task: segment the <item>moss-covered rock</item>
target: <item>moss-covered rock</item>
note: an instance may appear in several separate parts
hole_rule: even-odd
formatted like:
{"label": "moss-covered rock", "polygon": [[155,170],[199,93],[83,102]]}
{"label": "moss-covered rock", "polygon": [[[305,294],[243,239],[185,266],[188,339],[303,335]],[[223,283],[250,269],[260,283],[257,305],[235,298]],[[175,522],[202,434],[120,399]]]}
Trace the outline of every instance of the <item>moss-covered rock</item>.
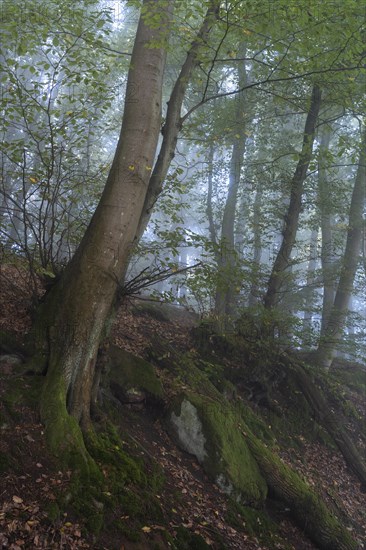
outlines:
{"label": "moss-covered rock", "polygon": [[148,362],[116,346],[111,346],[108,353],[109,357],[108,366],[108,374],[109,384],[113,383],[114,388],[120,388],[124,391],[133,390],[141,390],[147,393],[152,399],[159,400],[163,399],[163,389],[160,381],[156,375],[153,366]]}
{"label": "moss-covered rock", "polygon": [[224,492],[253,505],[259,506],[265,501],[267,490],[266,484],[260,473],[257,465],[239,431],[240,417],[229,405],[220,400],[213,400],[193,392],[187,392],[176,398],[168,414],[168,421],[170,430],[182,448],[196,457],[210,477],[215,481]]}

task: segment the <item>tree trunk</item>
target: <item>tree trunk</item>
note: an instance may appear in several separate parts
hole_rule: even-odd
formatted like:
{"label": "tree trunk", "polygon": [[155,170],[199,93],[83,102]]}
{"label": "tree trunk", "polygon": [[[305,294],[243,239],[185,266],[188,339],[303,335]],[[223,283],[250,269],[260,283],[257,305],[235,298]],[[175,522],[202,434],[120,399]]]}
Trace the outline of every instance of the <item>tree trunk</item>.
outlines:
{"label": "tree trunk", "polygon": [[337,345],[340,341],[348,310],[349,303],[352,295],[354,280],[357,269],[361,247],[364,222],[363,217],[363,212],[365,196],[366,170],[366,130],[364,130],[361,142],[359,162],[352,195],[351,201],[346,245],[342,263],[341,273],[333,306],[329,315],[328,321],[324,332],[320,339],[316,357],[317,362],[324,368],[329,369],[335,356]]}
{"label": "tree trunk", "polygon": [[[215,246],[215,250],[216,252],[217,240],[217,234],[214,219],[213,206],[212,202],[213,194],[213,175],[214,151],[214,147],[213,143],[210,143],[207,162],[208,162],[208,186],[206,204],[206,213],[208,221],[208,225],[209,235],[212,242]],[[218,254],[216,254],[216,259],[218,262]]]}
{"label": "tree trunk", "polygon": [[261,228],[260,224],[261,216],[263,189],[262,185],[260,182],[256,191],[253,209],[253,256],[251,272],[251,286],[249,298],[249,306],[253,307],[258,304],[260,288],[259,281],[259,274],[261,263],[262,247]]}
{"label": "tree trunk", "polygon": [[223,216],[221,233],[218,269],[218,281],[215,302],[215,311],[217,316],[221,317],[232,314],[235,291],[235,286],[238,280],[237,272],[238,268],[237,261],[237,257],[234,244],[234,229],[237,198],[240,180],[240,175],[245,148],[246,140],[245,135],[235,139],[233,146],[230,164],[229,187]]}
{"label": "tree trunk", "polygon": [[[233,314],[234,306],[234,299],[237,292],[235,288],[240,280],[238,277],[238,267],[237,254],[235,250],[235,238],[234,231],[238,193],[241,176],[241,170],[243,163],[246,146],[247,138],[245,131],[245,119],[243,120],[243,115],[247,107],[245,94],[242,91],[236,99],[236,103],[235,116],[237,121],[243,121],[242,123],[238,125],[237,133],[234,138],[232,148],[232,153],[230,161],[229,182],[228,192],[224,209],[219,246],[218,271],[218,280],[215,301],[215,312],[218,318],[228,317]],[[240,64],[238,70],[238,80],[240,89],[244,88],[248,81],[248,77],[244,63]],[[245,46],[242,44],[239,49],[243,57],[245,57]]]}
{"label": "tree trunk", "polygon": [[[58,284],[53,287],[41,309],[36,327],[36,337],[47,335],[48,351],[48,367],[41,404],[41,415],[46,427],[49,443],[54,451],[73,455],[76,448],[81,448],[78,438],[77,423],[87,430],[90,426],[90,406],[97,351],[104,327],[113,303],[121,274],[125,269],[144,203],[160,131],[163,76],[166,55],[164,46],[149,48],[150,43],[161,43],[169,24],[170,8],[165,11],[160,10],[155,14],[161,17],[161,25],[149,28],[147,16],[140,16],[128,77],[125,107],[121,132],[112,166],[100,201],[79,247]],[[144,0],[143,10],[157,11],[155,3],[150,0]]]}
{"label": "tree trunk", "polygon": [[184,98],[192,74],[194,70],[198,65],[200,61],[199,54],[206,42],[214,21],[216,20],[220,4],[219,0],[211,0],[211,2],[196,38],[191,45],[190,49],[173,88],[168,104],[166,117],[166,121],[162,129],[163,140],[158,157],[153,170],[136,234],[136,240],[138,241],[146,228],[156,201],[162,190],[163,184],[174,156],[179,133],[182,126],[181,112]]}
{"label": "tree trunk", "polygon": [[327,156],[331,135],[331,127],[325,124],[320,135],[319,152],[318,181],[318,195],[320,214],[322,243],[321,250],[321,258],[323,281],[323,298],[321,328],[321,334],[323,336],[329,316],[330,311],[334,301],[335,291],[334,255],[332,233],[332,220],[331,205],[329,202],[330,190],[327,172]]}
{"label": "tree trunk", "polygon": [[306,285],[304,309],[304,336],[302,344],[304,348],[311,346],[311,331],[312,327],[313,305],[315,286],[315,273],[317,261],[318,229],[313,229],[311,232],[310,240],[308,265],[306,281]]}
{"label": "tree trunk", "polygon": [[269,280],[266,294],[264,298],[264,302],[265,308],[270,309],[274,307],[280,300],[280,293],[284,282],[285,272],[288,268],[290,264],[291,254],[295,242],[302,202],[303,186],[307,171],[312,155],[313,145],[321,100],[321,91],[317,85],[313,86],[310,105],[306,120],[302,148],[297,166],[291,182],[291,189],[290,202],[285,219],[282,242],[274,263]]}

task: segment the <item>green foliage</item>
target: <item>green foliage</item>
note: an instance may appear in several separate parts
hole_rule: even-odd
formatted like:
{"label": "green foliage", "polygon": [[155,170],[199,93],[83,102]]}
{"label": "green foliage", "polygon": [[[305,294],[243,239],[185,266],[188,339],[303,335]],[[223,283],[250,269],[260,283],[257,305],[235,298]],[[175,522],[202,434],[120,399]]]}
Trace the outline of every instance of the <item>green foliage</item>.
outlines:
{"label": "green foliage", "polygon": [[261,304],[251,308],[247,308],[241,311],[240,317],[236,323],[236,331],[248,344],[252,344],[254,350],[255,348],[264,355],[273,353],[274,346],[279,350],[284,347],[287,348],[297,343],[296,338],[299,334],[301,325],[298,318],[290,313],[279,308],[269,309],[264,308]]}
{"label": "green foliage", "polygon": [[[112,96],[106,76],[110,74],[109,59],[103,48],[110,31],[111,18],[108,10],[101,10],[95,1],[76,4],[65,0],[61,2],[30,0],[24,9],[24,2],[5,2],[2,8],[2,31],[7,36],[0,53],[3,59],[0,79],[7,84],[0,98],[0,107],[3,113],[2,168],[3,177],[1,190],[4,200],[6,217],[1,220],[1,239],[25,255],[34,272],[52,277],[69,258],[88,223],[98,192],[103,160],[98,153],[96,137],[104,124],[101,117],[100,104],[102,99],[104,109],[111,105]],[[62,12],[62,29],[58,26]]]}

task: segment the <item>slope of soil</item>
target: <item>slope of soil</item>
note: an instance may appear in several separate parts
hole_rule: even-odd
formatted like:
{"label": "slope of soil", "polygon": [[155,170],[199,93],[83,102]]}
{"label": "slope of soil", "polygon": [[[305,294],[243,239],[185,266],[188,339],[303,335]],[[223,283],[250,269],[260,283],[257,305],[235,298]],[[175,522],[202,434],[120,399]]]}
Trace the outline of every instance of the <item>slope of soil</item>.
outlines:
{"label": "slope of soil", "polygon": [[[71,472],[61,470],[46,449],[43,428],[40,423],[37,408],[37,397],[43,378],[23,373],[22,363],[4,355],[0,362],[0,547],[12,550],[39,548],[50,549],[92,548],[96,550],[105,550],[174,548],[172,540],[181,541],[176,548],[203,548],[203,540],[208,548],[307,550],[315,548],[291,520],[288,510],[281,505],[269,502],[268,513],[278,525],[278,533],[263,539],[266,530],[262,512],[254,512],[255,530],[228,499],[206,476],[195,459],[177,448],[169,438],[153,410],[145,407],[135,410],[129,405],[120,406],[119,430],[126,451],[149,462],[155,462],[161,467],[163,481],[155,496],[161,505],[162,514],[160,522],[139,526],[140,537],[127,536],[136,529],[135,519],[118,507],[107,518],[105,528],[97,539],[85,529],[83,521],[66,508],[60,511],[57,505],[60,495],[68,496]],[[366,499],[353,475],[348,471],[340,454],[321,443],[299,439],[280,452],[283,461],[290,464],[320,492],[330,508],[346,518],[359,543],[360,549],[366,547]],[[144,358],[146,348],[161,338],[167,339],[176,350],[195,349],[189,328],[196,322],[194,316],[159,316],[132,302],[119,311],[111,340],[121,347]],[[30,303],[25,280],[14,268],[3,267],[0,273],[0,328],[11,330],[21,337],[30,327],[29,307]],[[126,526],[124,535],[114,531],[112,527],[116,518]],[[355,393],[355,408],[364,412],[365,404],[359,393]]]}

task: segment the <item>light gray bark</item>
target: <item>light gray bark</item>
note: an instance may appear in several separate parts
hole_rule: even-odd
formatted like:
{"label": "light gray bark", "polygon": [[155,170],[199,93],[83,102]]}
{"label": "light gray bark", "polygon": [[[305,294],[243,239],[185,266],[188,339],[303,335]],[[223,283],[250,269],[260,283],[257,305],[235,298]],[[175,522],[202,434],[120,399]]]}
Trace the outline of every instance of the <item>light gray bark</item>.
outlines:
{"label": "light gray bark", "polygon": [[321,258],[323,282],[323,297],[322,312],[321,333],[323,336],[331,308],[333,304],[335,295],[335,263],[333,247],[331,201],[329,201],[330,193],[330,186],[328,178],[328,167],[327,154],[329,150],[329,145],[331,137],[331,126],[327,124],[323,126],[320,134],[319,141],[318,192],[318,198],[320,214],[322,243],[321,250]]}
{"label": "light gray bark", "polygon": [[313,308],[313,299],[315,288],[315,273],[317,262],[317,253],[318,233],[318,229],[313,229],[310,237],[309,256],[307,273],[306,284],[306,294],[304,308],[304,336],[303,345],[306,346],[310,344],[310,335],[312,326]]}
{"label": "light gray bark", "polygon": [[316,356],[317,362],[326,369],[329,369],[335,356],[338,343],[339,343],[347,316],[350,300],[352,296],[353,286],[356,272],[360,255],[364,222],[363,217],[363,211],[365,196],[366,174],[366,130],[364,128],[360,146],[360,151],[359,162],[352,195],[349,214],[349,219],[346,244],[342,264],[341,271],[333,306],[330,312],[329,317],[324,332],[321,336]]}
{"label": "light gray bark", "polygon": [[[234,307],[234,299],[237,292],[236,287],[240,281],[238,278],[238,269],[237,254],[235,250],[235,237],[234,230],[236,214],[238,192],[246,147],[247,137],[245,130],[245,125],[248,121],[243,120],[243,114],[248,106],[246,105],[247,99],[245,93],[241,93],[236,99],[235,117],[237,121],[242,121],[237,128],[237,133],[234,137],[230,162],[228,191],[225,204],[221,228],[221,234],[219,244],[218,271],[218,280],[215,301],[215,312],[218,318],[225,316],[232,316]],[[240,89],[244,87],[248,82],[248,75],[244,64],[240,64],[238,68],[238,80]],[[245,58],[245,46],[243,43],[240,48],[241,54]]]}

